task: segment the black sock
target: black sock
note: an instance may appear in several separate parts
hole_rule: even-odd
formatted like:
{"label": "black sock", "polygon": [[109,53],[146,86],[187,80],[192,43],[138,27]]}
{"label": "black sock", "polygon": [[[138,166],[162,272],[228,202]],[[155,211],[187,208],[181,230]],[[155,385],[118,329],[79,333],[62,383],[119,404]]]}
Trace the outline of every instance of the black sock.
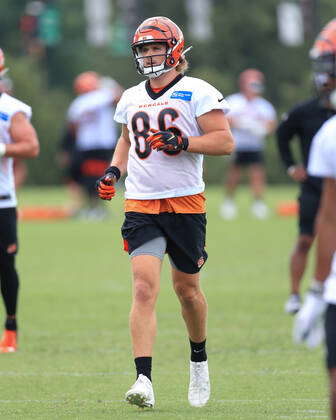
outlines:
{"label": "black sock", "polygon": [[202,341],[204,342],[196,343],[194,342],[189,339],[190,343],[191,353],[191,361],[194,362],[200,362],[205,361],[207,360],[206,347],[206,340]]}
{"label": "black sock", "polygon": [[5,324],[5,329],[13,331],[16,331],[17,329],[17,327],[16,318],[7,318]]}
{"label": "black sock", "polygon": [[151,376],[152,361],[152,357],[138,357],[134,359],[135,365],[136,365],[137,377],[141,374],[145,375],[150,381],[152,381]]}

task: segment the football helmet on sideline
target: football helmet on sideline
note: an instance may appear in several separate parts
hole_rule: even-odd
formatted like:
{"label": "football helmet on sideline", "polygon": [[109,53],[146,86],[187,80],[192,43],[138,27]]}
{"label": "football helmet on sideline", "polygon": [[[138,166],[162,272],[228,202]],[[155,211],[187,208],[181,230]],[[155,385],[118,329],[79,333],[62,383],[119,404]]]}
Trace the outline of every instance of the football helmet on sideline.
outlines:
{"label": "football helmet on sideline", "polygon": [[[157,77],[166,72],[176,67],[179,63],[180,59],[183,54],[184,42],[183,34],[180,28],[172,21],[168,18],[164,17],[151,17],[141,23],[135,32],[131,46],[137,69],[140,74],[150,77]],[[158,65],[152,65],[148,67],[144,66],[143,61],[144,57],[141,56],[140,48],[146,44],[152,44],[155,43],[162,43],[166,45],[166,54],[160,54],[164,59],[162,63]],[[145,58],[153,58],[153,55]]]}
{"label": "football helmet on sideline", "polygon": [[333,19],[323,28],[317,37],[311,50],[310,51],[310,58],[312,62],[312,66],[314,77],[314,82],[319,94],[328,98],[333,90],[335,89],[336,71],[336,19]]}

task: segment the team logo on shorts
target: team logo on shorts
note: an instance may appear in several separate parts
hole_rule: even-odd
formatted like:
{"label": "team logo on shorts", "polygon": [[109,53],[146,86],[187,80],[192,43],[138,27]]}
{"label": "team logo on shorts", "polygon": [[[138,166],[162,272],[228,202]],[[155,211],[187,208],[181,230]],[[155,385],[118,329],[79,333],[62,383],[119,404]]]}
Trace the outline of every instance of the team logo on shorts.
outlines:
{"label": "team logo on shorts", "polygon": [[200,257],[197,263],[198,268],[202,267],[204,265],[205,261],[203,256],[201,257]]}
{"label": "team logo on shorts", "polygon": [[7,253],[10,254],[14,254],[17,250],[17,244],[15,243],[12,244],[7,247]]}

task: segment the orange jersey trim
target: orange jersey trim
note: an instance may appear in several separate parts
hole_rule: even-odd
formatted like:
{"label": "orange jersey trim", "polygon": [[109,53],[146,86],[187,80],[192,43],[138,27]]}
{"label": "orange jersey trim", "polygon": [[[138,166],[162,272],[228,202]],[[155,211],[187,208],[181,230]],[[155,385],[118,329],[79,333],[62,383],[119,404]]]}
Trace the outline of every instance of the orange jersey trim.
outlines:
{"label": "orange jersey trim", "polygon": [[125,212],[136,212],[148,214],[159,214],[165,212],[171,213],[175,213],[198,214],[206,212],[205,201],[206,199],[204,193],[199,194],[177,197],[161,199],[145,200],[125,199]]}

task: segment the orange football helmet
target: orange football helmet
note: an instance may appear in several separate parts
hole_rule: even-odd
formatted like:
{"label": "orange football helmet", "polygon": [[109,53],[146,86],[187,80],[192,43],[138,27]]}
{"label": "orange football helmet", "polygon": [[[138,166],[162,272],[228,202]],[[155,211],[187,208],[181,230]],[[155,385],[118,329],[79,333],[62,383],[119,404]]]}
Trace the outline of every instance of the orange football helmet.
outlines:
{"label": "orange football helmet", "polygon": [[[139,73],[151,77],[157,77],[177,66],[183,52],[184,44],[184,38],[181,30],[171,19],[164,17],[151,17],[141,23],[135,32],[131,46],[137,69]],[[155,55],[163,57],[163,63],[154,66],[153,61],[151,66],[147,67],[144,66],[143,61],[144,57],[141,56],[140,47],[146,44],[152,44],[155,43],[162,43],[166,45],[166,53]],[[152,59],[153,55],[145,58]]]}
{"label": "orange football helmet", "polygon": [[310,58],[312,59],[313,69],[314,73],[325,73],[332,77],[336,77],[336,19],[333,19],[322,29],[317,38],[310,52]]}
{"label": "orange football helmet", "polygon": [[92,71],[87,71],[80,74],[75,78],[74,83],[74,91],[78,94],[83,94],[98,89],[100,84],[100,77],[96,72]]}

